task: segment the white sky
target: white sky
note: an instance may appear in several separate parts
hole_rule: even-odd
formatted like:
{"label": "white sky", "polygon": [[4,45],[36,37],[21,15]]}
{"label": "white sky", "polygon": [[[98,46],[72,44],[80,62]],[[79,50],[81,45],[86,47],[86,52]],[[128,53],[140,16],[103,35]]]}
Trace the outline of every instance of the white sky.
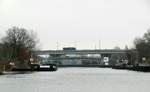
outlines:
{"label": "white sky", "polygon": [[142,36],[150,26],[150,0],[0,0],[0,36],[4,35],[4,32],[9,28],[13,26],[23,27],[27,29],[36,31],[38,35],[42,49],[57,49],[57,40],[59,49],[66,46],[77,46],[78,49],[94,49],[99,47],[99,40],[101,40],[101,48],[108,49],[116,47],[114,46],[119,46],[123,49],[127,44],[131,48],[134,38],[138,36]]}

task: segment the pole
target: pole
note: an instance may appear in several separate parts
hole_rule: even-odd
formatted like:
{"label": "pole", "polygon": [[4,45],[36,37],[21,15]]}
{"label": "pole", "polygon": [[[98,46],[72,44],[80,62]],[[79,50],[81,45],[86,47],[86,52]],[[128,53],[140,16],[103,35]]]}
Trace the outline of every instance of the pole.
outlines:
{"label": "pole", "polygon": [[58,40],[57,42],[57,51],[58,49]]}
{"label": "pole", "polygon": [[101,49],[101,40],[99,40],[99,49]]}

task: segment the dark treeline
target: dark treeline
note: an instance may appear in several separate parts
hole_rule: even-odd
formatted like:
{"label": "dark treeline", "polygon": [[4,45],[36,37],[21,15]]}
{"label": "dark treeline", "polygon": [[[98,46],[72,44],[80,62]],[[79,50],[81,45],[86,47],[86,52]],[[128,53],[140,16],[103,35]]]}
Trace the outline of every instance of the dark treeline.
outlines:
{"label": "dark treeline", "polygon": [[144,37],[139,37],[134,40],[135,49],[137,50],[138,59],[138,63],[141,63],[150,64],[150,29],[142,36]]}

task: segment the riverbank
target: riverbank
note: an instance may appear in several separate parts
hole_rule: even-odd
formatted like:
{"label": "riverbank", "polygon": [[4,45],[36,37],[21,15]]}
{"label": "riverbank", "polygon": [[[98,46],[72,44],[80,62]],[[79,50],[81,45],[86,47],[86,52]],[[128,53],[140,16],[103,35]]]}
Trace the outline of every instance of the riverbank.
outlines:
{"label": "riverbank", "polygon": [[105,68],[109,68],[123,70],[128,70],[135,71],[146,72],[150,72],[150,66],[135,66],[131,65],[119,66],[111,66],[107,65],[109,66],[103,65],[60,65],[57,67],[88,67],[95,68],[93,67]]}
{"label": "riverbank", "polygon": [[107,68],[111,68],[111,66],[101,65],[96,64],[90,65],[86,64],[88,65],[58,65],[58,67],[96,67]]}
{"label": "riverbank", "polygon": [[131,66],[126,65],[128,66],[113,66],[112,69],[128,70],[137,71],[144,72],[150,72],[150,66],[135,66],[129,65]]}
{"label": "riverbank", "polygon": [[[26,71],[24,72],[33,71],[57,71],[58,68],[73,67],[78,67],[93,68],[110,68],[120,70],[128,70],[133,71],[146,72],[150,72],[150,66],[135,66],[131,65],[119,66],[113,66],[99,65],[59,65],[54,68],[52,67],[50,68],[51,67],[47,68],[43,67],[45,68],[41,68],[27,69],[17,69],[15,68],[10,71],[13,72],[23,72]],[[0,72],[0,75],[4,74],[2,73],[4,72]]]}

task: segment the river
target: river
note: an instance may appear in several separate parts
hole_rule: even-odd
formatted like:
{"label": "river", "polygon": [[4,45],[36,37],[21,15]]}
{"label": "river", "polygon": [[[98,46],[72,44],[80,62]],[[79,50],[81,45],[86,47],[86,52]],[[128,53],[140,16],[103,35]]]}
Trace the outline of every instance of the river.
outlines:
{"label": "river", "polygon": [[58,71],[54,72],[37,72],[17,73],[8,73],[5,75],[1,75],[0,78],[0,92],[149,92],[150,90],[150,73],[137,72],[133,71],[123,70],[118,70],[107,68],[59,68]]}

